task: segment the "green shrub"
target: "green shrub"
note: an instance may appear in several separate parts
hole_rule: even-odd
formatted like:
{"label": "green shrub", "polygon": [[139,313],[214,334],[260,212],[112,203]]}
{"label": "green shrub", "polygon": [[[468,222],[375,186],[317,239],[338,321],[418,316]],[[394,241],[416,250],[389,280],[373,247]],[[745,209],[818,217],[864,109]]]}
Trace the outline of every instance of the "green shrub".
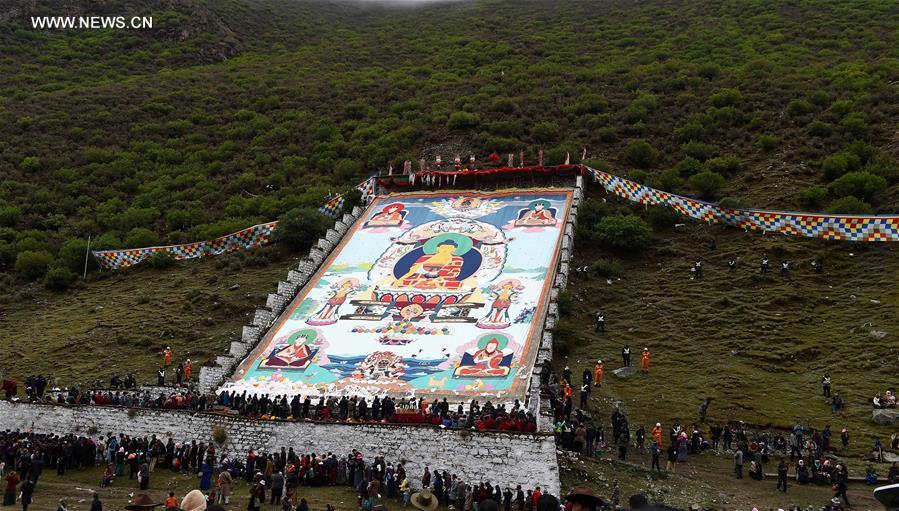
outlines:
{"label": "green shrub", "polygon": [[706,161],[713,155],[716,150],[714,146],[700,142],[694,141],[682,145],[681,148],[685,155],[693,158],[702,162]]}
{"label": "green shrub", "polygon": [[541,122],[533,126],[531,134],[535,141],[542,143],[549,143],[555,141],[558,137],[560,130],[560,128],[558,124],[554,122]]}
{"label": "green shrub", "polygon": [[679,175],[686,178],[691,176],[704,170],[703,164],[697,159],[690,156],[687,156],[681,160],[675,167]]}
{"label": "green shrub", "polygon": [[129,232],[124,242],[127,248],[137,248],[155,246],[159,244],[159,238],[154,232],[146,228],[140,227],[136,227]]}
{"label": "green shrub", "polygon": [[713,172],[726,175],[736,173],[742,166],[742,161],[735,156],[731,155],[727,156],[719,157],[709,159],[706,163],[706,166],[708,170]]}
{"label": "green shrub", "polygon": [[841,126],[846,133],[848,135],[854,138],[863,139],[869,135],[870,129],[863,113],[853,112],[844,117],[841,122]]}
{"label": "green shrub", "polygon": [[66,267],[58,266],[49,269],[44,276],[43,283],[46,288],[53,291],[65,291],[75,279],[76,275]]}
{"label": "green shrub", "polygon": [[15,264],[15,270],[27,279],[34,280],[43,277],[53,262],[52,255],[44,251],[28,251],[18,253]]}
{"label": "green shrub", "polygon": [[613,211],[612,207],[609,203],[593,198],[583,202],[579,208],[577,217],[579,226],[586,226],[592,229],[605,217],[611,215]]}
{"label": "green shrub", "polygon": [[61,247],[58,253],[57,259],[60,265],[72,271],[77,272],[83,269],[85,258],[87,251],[87,241],[78,239],[73,239],[65,242]]}
{"label": "green shrub", "polygon": [[645,216],[651,226],[656,230],[662,230],[670,228],[681,218],[674,209],[668,206],[662,205],[656,205],[648,208],[645,213]]}
{"label": "green shrub", "polygon": [[720,189],[725,183],[725,178],[719,174],[709,171],[704,171],[690,177],[688,180],[689,185],[698,193],[701,198],[710,199],[714,198],[719,193]]}
{"label": "green shrub", "polygon": [[854,196],[847,196],[836,199],[830,203],[826,212],[838,214],[871,214],[873,211],[872,207],[864,201]]}
{"label": "green shrub", "polygon": [[623,274],[621,263],[617,260],[608,258],[601,258],[594,261],[592,265],[591,264],[589,270],[597,275],[609,278],[617,277]]}
{"label": "green shrub", "polygon": [[553,345],[554,353],[560,356],[566,356],[571,352],[571,348],[578,331],[573,322],[567,319],[562,319],[557,321],[552,331],[553,335]]}
{"label": "green shrub", "polygon": [[705,126],[697,121],[692,121],[687,123],[679,128],[675,129],[674,134],[677,140],[682,142],[699,141],[707,139],[708,131]]}
{"label": "green shrub", "polygon": [[770,151],[774,149],[780,142],[780,138],[774,135],[763,135],[759,137],[758,142],[759,147],[764,151]]}
{"label": "green shrub", "polygon": [[710,101],[712,105],[718,108],[729,106],[733,106],[739,103],[742,99],[739,90],[731,88],[725,88],[718,91],[711,96],[710,97]]}
{"label": "green shrub", "polygon": [[828,193],[826,189],[820,186],[811,186],[802,190],[799,195],[799,200],[802,205],[807,208],[817,210],[822,207],[827,197]]}
{"label": "green shrub", "polygon": [[452,112],[447,121],[447,127],[452,130],[459,129],[465,129],[472,128],[478,125],[481,119],[476,114],[462,111]]}
{"label": "green shrub", "polygon": [[20,208],[16,206],[7,206],[3,207],[0,207],[0,227],[14,227],[22,220],[22,212]]}
{"label": "green shrub", "polygon": [[286,213],[280,217],[278,225],[273,234],[276,241],[282,242],[294,250],[308,250],[332,224],[331,219],[314,208],[297,208]]}
{"label": "green shrub", "polygon": [[21,166],[22,170],[28,172],[32,172],[40,170],[42,166],[41,162],[39,158],[35,156],[30,156],[22,159],[20,166]]}
{"label": "green shrub", "polygon": [[816,120],[808,125],[808,133],[812,136],[823,138],[827,137],[831,135],[833,131],[833,126],[832,124],[817,120]]}
{"label": "green shrub", "polygon": [[837,197],[855,196],[864,200],[870,202],[877,193],[886,188],[887,184],[886,180],[882,177],[865,171],[849,172],[832,182],[829,186],[831,193]]}
{"label": "green shrub", "polygon": [[841,176],[849,170],[849,162],[845,154],[836,154],[825,158],[822,164],[821,169],[827,179],[832,180]]}
{"label": "green shrub", "polygon": [[724,197],[717,202],[720,207],[734,209],[746,209],[751,206],[743,199],[735,197]]}
{"label": "green shrub", "polygon": [[650,144],[645,140],[640,139],[630,141],[625,149],[625,160],[636,167],[644,169],[652,166],[658,157],[658,151]]}
{"label": "green shrub", "polygon": [[814,108],[812,104],[805,100],[801,99],[794,99],[788,103],[786,108],[789,115],[794,117],[798,117],[806,115],[812,112]]}
{"label": "green shrub", "polygon": [[625,216],[611,216],[603,218],[597,226],[596,231],[599,239],[613,249],[629,251],[639,251],[646,247],[650,241],[651,231],[646,222],[639,217],[634,215]]}
{"label": "green shrub", "polygon": [[0,240],[0,271],[6,271],[13,268],[17,257],[17,251],[14,245],[4,240]]}
{"label": "green shrub", "polygon": [[145,264],[151,268],[162,269],[168,268],[172,266],[176,263],[176,259],[167,251],[159,251],[154,253],[146,259]]}
{"label": "green shrub", "polygon": [[843,116],[847,114],[851,111],[854,106],[853,102],[849,100],[838,100],[833,102],[830,106],[830,110],[834,113],[839,116]]}

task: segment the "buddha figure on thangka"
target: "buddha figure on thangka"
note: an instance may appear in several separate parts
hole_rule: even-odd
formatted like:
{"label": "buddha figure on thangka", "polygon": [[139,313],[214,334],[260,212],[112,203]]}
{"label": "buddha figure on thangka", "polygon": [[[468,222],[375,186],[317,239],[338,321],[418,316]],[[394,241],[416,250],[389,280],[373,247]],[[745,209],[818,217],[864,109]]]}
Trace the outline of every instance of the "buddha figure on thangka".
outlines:
{"label": "buddha figure on thangka", "polygon": [[384,252],[371,269],[369,279],[377,284],[371,291],[356,294],[351,303],[357,306],[356,314],[346,316],[354,319],[381,320],[391,311],[401,311],[410,304],[421,306],[421,314],[411,320],[418,320],[428,317],[433,321],[472,322],[477,320],[468,316],[471,309],[483,307],[484,302],[479,283],[492,281],[502,270],[506,253],[506,241],[502,232],[492,225],[469,219],[453,218],[430,222],[409,230],[394,241],[393,245]]}

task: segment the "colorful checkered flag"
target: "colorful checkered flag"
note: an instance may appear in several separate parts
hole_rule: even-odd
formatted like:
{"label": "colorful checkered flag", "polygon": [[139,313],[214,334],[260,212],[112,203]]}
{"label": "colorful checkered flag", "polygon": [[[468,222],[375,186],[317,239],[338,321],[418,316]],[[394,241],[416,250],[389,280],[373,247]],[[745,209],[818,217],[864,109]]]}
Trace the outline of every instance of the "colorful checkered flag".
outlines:
{"label": "colorful checkered flag", "polygon": [[329,200],[325,205],[319,208],[319,211],[328,216],[336,219],[342,209],[345,199],[342,195],[337,195]]}

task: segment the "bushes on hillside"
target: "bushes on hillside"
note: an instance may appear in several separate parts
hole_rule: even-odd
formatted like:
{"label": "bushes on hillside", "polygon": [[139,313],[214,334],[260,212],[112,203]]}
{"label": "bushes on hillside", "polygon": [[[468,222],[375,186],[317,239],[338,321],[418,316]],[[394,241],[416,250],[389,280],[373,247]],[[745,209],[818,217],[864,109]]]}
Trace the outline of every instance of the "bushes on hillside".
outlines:
{"label": "bushes on hillside", "polygon": [[66,291],[77,276],[66,267],[58,266],[49,269],[44,276],[43,282],[45,287],[53,291]]}
{"label": "bushes on hillside", "polygon": [[275,240],[284,243],[293,250],[308,250],[330,226],[333,222],[330,218],[313,208],[296,208],[286,213],[280,217],[278,225],[273,234]]}
{"label": "bushes on hillside", "polygon": [[742,99],[742,97],[738,89],[726,88],[718,91],[712,95],[709,98],[712,105],[718,108],[737,105]]}
{"label": "bushes on hillside", "polygon": [[638,168],[645,169],[651,167],[655,162],[658,157],[658,153],[656,149],[645,140],[633,140],[626,146],[624,155],[626,160],[631,164]]}
{"label": "bushes on hillside", "polygon": [[835,200],[831,202],[827,209],[827,213],[844,214],[870,214],[874,211],[869,204],[853,196],[847,196]]}
{"label": "bushes on hillside", "polygon": [[704,199],[711,199],[716,197],[721,188],[725,183],[725,178],[717,173],[709,171],[704,171],[690,177],[688,180],[689,185]]}
{"label": "bushes on hillside", "polygon": [[812,186],[802,190],[799,195],[799,200],[803,207],[814,210],[818,210],[823,206],[827,196],[827,190],[820,186]]}
{"label": "bushes on hillside", "polygon": [[629,251],[639,251],[647,246],[651,237],[651,230],[644,220],[634,214],[625,216],[610,216],[602,219],[596,228],[596,234],[601,241],[614,249]]}
{"label": "bushes on hillside", "polygon": [[886,188],[887,184],[886,180],[879,176],[863,171],[859,172],[850,172],[845,174],[830,184],[830,191],[837,197],[855,196],[864,200],[870,202],[877,193]]}
{"label": "bushes on hillside", "polygon": [[26,250],[18,254],[15,264],[15,270],[25,278],[31,280],[35,280],[44,276],[53,261],[52,255],[44,251],[36,251]]}

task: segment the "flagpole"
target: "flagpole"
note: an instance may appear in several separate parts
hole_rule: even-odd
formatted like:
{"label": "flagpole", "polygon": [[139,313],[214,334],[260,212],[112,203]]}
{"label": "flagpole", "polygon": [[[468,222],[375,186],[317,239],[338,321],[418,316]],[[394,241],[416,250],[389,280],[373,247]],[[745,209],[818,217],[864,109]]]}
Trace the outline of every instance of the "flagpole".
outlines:
{"label": "flagpole", "polygon": [[86,275],[89,255],[90,253],[91,235],[89,234],[86,252],[85,254],[85,258],[83,274],[83,279],[86,279]]}

